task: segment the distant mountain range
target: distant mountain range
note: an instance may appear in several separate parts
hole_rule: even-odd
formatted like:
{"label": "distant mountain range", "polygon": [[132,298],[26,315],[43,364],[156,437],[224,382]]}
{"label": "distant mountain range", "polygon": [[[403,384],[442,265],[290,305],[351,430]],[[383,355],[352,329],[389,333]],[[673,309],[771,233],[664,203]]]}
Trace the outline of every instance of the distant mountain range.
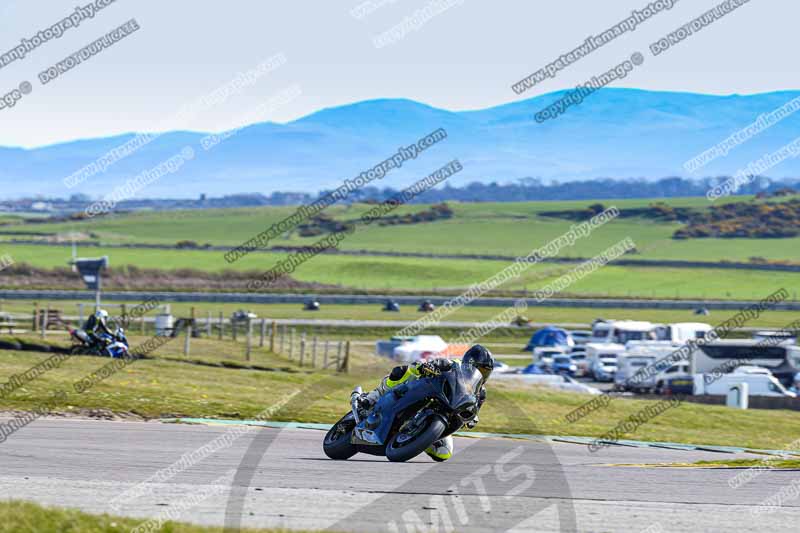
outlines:
{"label": "distant mountain range", "polygon": [[[800,113],[789,117],[692,175],[683,170],[684,162],[800,95],[800,90],[745,96],[722,96],[609,88],[600,90],[558,118],[539,125],[532,116],[565,94],[558,92],[484,110],[452,112],[404,99],[372,100],[326,109],[286,124],[262,123],[247,126],[206,153],[199,145],[206,133],[169,131],[105,171],[68,190],[63,179],[131,138],[133,134],[77,141],[32,149],[0,148],[0,197],[6,198],[35,195],[64,196],[79,192],[97,197],[176,154],[186,145],[193,145],[197,156],[174,174],[164,176],[138,193],[139,197],[197,197],[201,192],[215,197],[239,192],[312,191],[333,187],[367,169],[437,128],[445,128],[449,137],[374,185],[398,187],[411,183],[457,157],[465,169],[451,178],[453,186],[474,182],[507,182],[526,177],[559,181],[598,178],[640,178],[650,180],[669,176],[700,177],[728,175],[800,136]],[[800,176],[800,160],[790,158],[767,174],[775,178]]]}

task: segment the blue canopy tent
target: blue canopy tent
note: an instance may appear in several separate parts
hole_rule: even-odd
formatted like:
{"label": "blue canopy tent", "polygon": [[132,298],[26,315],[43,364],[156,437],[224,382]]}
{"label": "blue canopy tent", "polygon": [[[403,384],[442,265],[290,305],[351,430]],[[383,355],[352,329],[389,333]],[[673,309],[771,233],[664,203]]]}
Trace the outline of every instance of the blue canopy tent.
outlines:
{"label": "blue canopy tent", "polygon": [[535,332],[523,350],[526,351],[532,351],[538,347],[552,347],[559,346],[570,347],[574,346],[574,342],[570,335],[565,329],[549,326]]}

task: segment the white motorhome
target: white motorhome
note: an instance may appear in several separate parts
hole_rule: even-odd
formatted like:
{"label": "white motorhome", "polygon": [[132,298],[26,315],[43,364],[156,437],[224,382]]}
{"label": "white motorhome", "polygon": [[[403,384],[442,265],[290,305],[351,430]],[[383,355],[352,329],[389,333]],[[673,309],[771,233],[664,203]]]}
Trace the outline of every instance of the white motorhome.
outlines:
{"label": "white motorhome", "polygon": [[656,327],[657,339],[682,344],[690,340],[702,339],[713,329],[711,325],[704,323],[687,322],[683,323],[674,323]]}
{"label": "white motorhome", "polygon": [[788,391],[778,379],[767,369],[759,367],[744,366],[737,368],[734,372],[719,376],[696,374],[694,381],[694,393],[701,395],[727,395],[731,388],[744,383],[748,384],[748,395],[753,396],[786,397],[797,397],[794,393]]}
{"label": "white motorhome", "polygon": [[778,380],[787,385],[791,384],[795,375],[800,369],[800,346],[777,339],[773,341],[757,341],[749,339],[733,340],[728,339],[711,342],[697,347],[690,353],[689,360],[692,374],[707,374],[718,375],[730,373],[740,366],[755,366],[768,369]]}
{"label": "white motorhome", "polygon": [[589,342],[603,344],[625,344],[630,341],[636,341],[657,340],[656,324],[650,322],[626,320],[601,320],[595,322],[592,327],[592,335]]}

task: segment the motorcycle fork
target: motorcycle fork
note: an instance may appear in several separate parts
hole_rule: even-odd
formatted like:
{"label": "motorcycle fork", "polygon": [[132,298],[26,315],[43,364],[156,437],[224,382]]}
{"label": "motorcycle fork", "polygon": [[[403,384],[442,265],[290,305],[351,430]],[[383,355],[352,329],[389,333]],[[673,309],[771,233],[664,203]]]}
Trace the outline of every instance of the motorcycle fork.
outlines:
{"label": "motorcycle fork", "polygon": [[421,429],[423,421],[428,419],[433,413],[433,409],[429,405],[418,411],[415,416],[403,423],[400,428],[400,432],[409,434],[414,434]]}

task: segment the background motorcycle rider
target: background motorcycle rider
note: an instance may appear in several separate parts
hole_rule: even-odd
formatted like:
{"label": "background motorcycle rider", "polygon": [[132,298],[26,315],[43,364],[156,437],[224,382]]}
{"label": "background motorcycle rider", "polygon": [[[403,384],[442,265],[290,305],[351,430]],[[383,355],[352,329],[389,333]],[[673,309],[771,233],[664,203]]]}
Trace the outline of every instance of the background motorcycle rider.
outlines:
{"label": "background motorcycle rider", "polygon": [[[363,399],[368,409],[375,405],[379,398],[398,385],[423,377],[429,377],[455,370],[460,366],[470,366],[476,369],[482,374],[483,378],[478,395],[478,409],[479,411],[486,398],[485,384],[494,368],[494,360],[490,351],[481,345],[477,344],[471,347],[464,355],[461,360],[440,358],[427,361],[420,361],[407,365],[397,366],[383,379],[376,389],[365,395]],[[453,440],[450,435],[433,443],[425,452],[436,461],[444,461],[452,457],[453,447]],[[475,418],[466,425],[472,429],[478,422],[477,413]]]}
{"label": "background motorcycle rider", "polygon": [[99,344],[105,344],[102,340],[101,335],[105,334],[109,336],[114,337],[107,324],[109,315],[105,310],[98,309],[94,314],[90,315],[83,327],[84,331],[93,342]]}

